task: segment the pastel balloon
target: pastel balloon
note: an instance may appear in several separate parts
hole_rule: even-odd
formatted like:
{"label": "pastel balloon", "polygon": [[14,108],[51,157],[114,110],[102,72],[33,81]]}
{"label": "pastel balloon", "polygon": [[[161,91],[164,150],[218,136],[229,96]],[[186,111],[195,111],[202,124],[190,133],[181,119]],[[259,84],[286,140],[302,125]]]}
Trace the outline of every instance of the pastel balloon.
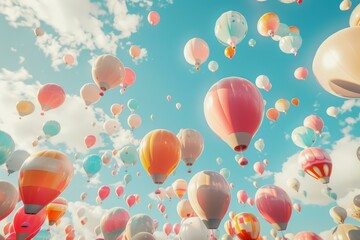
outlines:
{"label": "pastel balloon", "polygon": [[139,104],[137,100],[133,99],[130,99],[127,103],[127,105],[130,111],[133,112],[139,108]]}
{"label": "pastel balloon", "polygon": [[274,33],[274,36],[272,36],[272,39],[276,41],[278,41],[283,37],[287,36],[290,33],[289,26],[283,23],[279,23],[279,25],[277,29]]}
{"label": "pastel balloon", "polygon": [[169,95],[166,97],[168,101],[170,101],[172,97]]}
{"label": "pastel balloon", "polygon": [[163,226],[163,232],[167,235],[165,236],[169,236],[169,235],[172,231],[172,225],[169,223],[165,223]]}
{"label": "pastel balloon", "polygon": [[125,107],[124,105],[115,103],[115,104],[112,105],[110,109],[114,117],[116,117],[120,115],[124,109]]}
{"label": "pastel balloon", "polygon": [[80,198],[83,202],[87,197],[87,193],[83,192],[85,193],[81,193]]}
{"label": "pastel balloon", "polygon": [[329,213],[332,218],[336,224],[343,224],[347,216],[347,212],[344,208],[337,206],[333,207],[329,210]]}
{"label": "pastel balloon", "polygon": [[133,216],[132,216],[127,223],[126,226],[125,233],[126,231],[126,236],[128,239],[132,239],[135,235],[142,232],[146,232],[152,234],[153,234],[155,230],[154,226],[154,222],[152,218],[150,216],[143,214],[137,214]]}
{"label": "pastel balloon", "polygon": [[256,193],[255,200],[256,206],[261,216],[274,227],[277,231],[281,231],[286,230],[289,221],[291,216],[292,210],[292,204],[291,200],[286,192],[281,188],[274,185],[265,185],[260,188]]}
{"label": "pastel balloon", "polygon": [[204,141],[202,135],[197,131],[193,129],[180,129],[179,133],[177,135],[181,145],[181,158],[185,163],[188,166],[192,166],[197,159],[198,159],[202,152],[204,148]]}
{"label": "pastel balloon", "polygon": [[[252,138],[259,128],[262,121],[264,108],[262,96],[258,89],[249,81],[245,79],[236,77],[229,77],[221,80],[214,84],[209,90],[204,99],[204,112],[206,120],[210,128],[225,142],[235,151],[241,152],[246,150]],[[244,119],[244,115],[248,116]]]}
{"label": "pastel balloon", "polygon": [[195,66],[196,70],[200,70],[200,65],[205,62],[208,58],[209,54],[209,47],[208,45],[203,39],[199,38],[191,38],[186,44],[184,48],[184,56],[186,61],[190,64],[194,66]]}
{"label": "pastel balloon", "polygon": [[27,214],[25,208],[27,208],[23,206],[18,209],[13,218],[13,224],[16,235],[16,239],[30,239],[36,235],[40,229],[46,218],[46,208],[43,208],[39,210],[39,212],[31,214]]}
{"label": "pastel balloon", "polygon": [[44,35],[45,32],[44,31],[41,27],[38,27],[34,29],[34,33],[36,37],[40,37]]}
{"label": "pastel balloon", "polygon": [[135,147],[130,145],[124,147],[119,151],[119,155],[120,159],[126,167],[127,167],[135,163],[138,159],[138,153]]}
{"label": "pastel balloon", "polygon": [[273,37],[279,26],[280,22],[279,18],[276,14],[272,12],[268,12],[260,17],[259,21],[258,19],[257,28],[258,32],[263,36],[269,36]]}
{"label": "pastel balloon", "polygon": [[129,115],[129,116],[127,120],[128,125],[132,130],[137,128],[141,125],[142,121],[142,117],[141,119],[140,115],[136,114],[133,114]]}
{"label": "pastel balloon", "polygon": [[297,98],[293,98],[292,97],[291,102],[294,106],[298,106],[299,104],[299,99]]}
{"label": "pastel balloon", "polygon": [[220,174],[226,179],[228,179],[229,178],[231,173],[230,174],[230,170],[226,168],[222,168],[220,171]]}
{"label": "pastel balloon", "polygon": [[74,169],[71,160],[62,152],[51,150],[41,151],[33,154],[25,160],[20,170],[18,179],[20,195],[25,207],[25,214],[35,214],[37,213],[61,194],[72,180]]}
{"label": "pastel balloon", "polygon": [[258,150],[260,152],[262,152],[265,146],[264,141],[262,138],[258,139],[254,144],[254,145],[257,151]]}
{"label": "pastel balloon", "polygon": [[125,184],[127,184],[131,182],[132,178],[133,177],[129,174],[125,174],[124,176],[124,180]]}
{"label": "pastel balloon", "polygon": [[243,157],[238,160],[238,164],[243,167],[247,165],[248,164],[248,160],[245,158]]}
{"label": "pastel balloon", "polygon": [[204,223],[208,229],[217,229],[222,219],[226,213],[230,204],[231,196],[229,185],[225,179],[222,175],[216,172],[210,171],[203,171],[194,175],[191,180],[189,184],[188,191],[189,200],[196,213]]}
{"label": "pastel balloon", "polygon": [[303,67],[301,67],[297,68],[294,72],[294,77],[299,80],[304,80],[306,79],[308,75],[308,71],[307,68]]}
{"label": "pastel balloon", "polygon": [[263,161],[264,165],[268,165],[269,162],[268,159],[264,159]]}
{"label": "pastel balloon", "polygon": [[49,83],[51,84],[46,84],[42,86],[39,90],[37,95],[38,101],[40,104],[43,112],[53,109],[54,109],[60,106],[64,103],[65,99],[66,96],[64,91],[59,85]]}
{"label": "pastel balloon", "polygon": [[337,118],[338,112],[339,114],[339,109],[337,107],[331,106],[329,107],[328,107],[326,111],[327,115],[331,116],[332,117]]}
{"label": "pastel balloon", "polygon": [[290,106],[290,104],[288,100],[284,99],[281,99],[277,100],[275,104],[275,108],[280,112],[286,113]]}
{"label": "pastel balloon", "polygon": [[120,185],[116,187],[115,192],[118,197],[119,197],[123,194],[124,190],[124,186]]}
{"label": "pastel balloon", "polygon": [[316,135],[314,131],[310,128],[305,127],[301,126],[302,127],[298,127],[293,130],[291,136],[293,143],[299,147],[304,148],[310,147],[315,143],[316,139]]}
{"label": "pastel balloon", "polygon": [[135,82],[136,80],[136,76],[135,72],[130,68],[126,67],[125,68],[124,78],[120,85],[125,89],[128,87],[132,86]]}
{"label": "pastel balloon", "polygon": [[190,217],[194,217],[197,216],[189,200],[187,199],[183,199],[179,201],[177,205],[177,212],[179,216],[183,219],[186,219]]}
{"label": "pastel balloon", "polygon": [[107,120],[104,124],[103,127],[107,134],[110,136],[117,132],[119,130],[120,126],[120,124],[118,120],[116,119],[111,119]]}
{"label": "pastel balloon", "polygon": [[295,178],[292,178],[288,179],[286,183],[289,188],[291,188],[297,192],[299,191],[300,186],[300,182]]}
{"label": "pastel balloon", "polygon": [[115,88],[120,85],[123,79],[125,74],[125,70],[123,65],[121,61],[116,57],[112,55],[108,54],[104,54],[97,57],[92,66],[92,76],[94,81],[97,85],[102,91],[106,91]]}
{"label": "pastel balloon", "polygon": [[208,69],[212,72],[216,72],[218,70],[219,66],[217,62],[215,61],[210,61],[208,64]]}
{"label": "pastel balloon", "polygon": [[260,75],[256,78],[255,82],[256,86],[261,89],[264,89],[265,91],[266,86],[268,86],[270,82],[269,78],[265,75]]}
{"label": "pastel balloon", "polygon": [[301,205],[297,203],[294,203],[293,206],[294,210],[300,213],[301,211]]}
{"label": "pastel balloon", "polygon": [[247,22],[245,18],[241,13],[234,11],[227,11],[220,16],[217,20],[215,26],[214,32],[217,39],[220,43],[226,46],[234,47],[244,39],[248,31],[248,27]]}
{"label": "pastel balloon", "polygon": [[248,42],[248,45],[251,47],[255,47],[256,43],[256,40],[251,38]]}
{"label": "pastel balloon", "polygon": [[102,163],[105,165],[109,164],[111,162],[112,158],[112,152],[110,151],[105,151],[102,156],[101,159],[102,159]]}
{"label": "pastel balloon", "polygon": [[159,13],[155,11],[150,11],[152,12],[149,12],[147,19],[150,24],[150,25],[155,26],[160,22],[160,17]]}
{"label": "pastel balloon", "polygon": [[266,115],[268,119],[273,121],[276,122],[280,115],[279,111],[275,108],[271,108],[266,111]]}
{"label": "pastel balloon", "polygon": [[246,191],[244,190],[239,190],[237,193],[237,197],[239,204],[245,204],[248,198],[248,195]]}
{"label": "pastel balloon", "polygon": [[120,235],[124,232],[127,224],[130,218],[130,214],[124,209],[119,207],[117,207],[110,209],[101,219],[100,224],[101,232],[103,233],[104,237],[105,240],[117,240]]}
{"label": "pastel balloon", "polygon": [[321,117],[314,115],[309,115],[304,119],[303,124],[304,126],[310,128],[316,132],[314,133],[321,134],[322,130],[324,126],[324,123]]}
{"label": "pastel balloon", "polygon": [[143,138],[140,144],[139,150],[139,154],[141,162],[144,168],[152,178],[155,184],[162,184],[166,180],[167,176],[171,174],[175,169],[180,161],[181,153],[181,145],[176,135],[167,130],[159,129],[158,130],[154,130],[146,134]]}
{"label": "pastel balloon", "polygon": [[230,46],[226,47],[224,51],[224,55],[228,58],[231,59],[235,56],[236,52],[235,48]]}
{"label": "pastel balloon", "polygon": [[98,191],[98,195],[102,201],[106,199],[109,196],[110,192],[110,187],[106,186],[101,186]]}
{"label": "pastel balloon", "polygon": [[23,163],[30,155],[27,151],[23,150],[17,150],[13,152],[7,160],[5,164],[7,171],[9,175],[19,170],[20,170],[21,167]]}
{"label": "pastel balloon", "polygon": [[332,169],[332,162],[330,157],[328,153],[324,150],[320,148],[314,147],[310,147],[300,152],[298,159],[299,163],[302,168],[307,174],[316,179],[320,181],[321,183],[326,184],[328,183],[331,175]]}
{"label": "pastel balloon", "polygon": [[231,220],[226,221],[224,225],[225,232],[232,237],[236,236],[235,235],[234,222],[231,218]]}
{"label": "pastel balloon", "polygon": [[281,51],[287,54],[292,54],[296,56],[298,55],[298,50],[301,48],[302,44],[302,36],[301,38],[300,34],[294,33],[290,33],[289,35],[284,37],[280,39],[279,43],[279,47]]}
{"label": "pastel balloon", "polygon": [[233,219],[234,223],[235,234],[239,239],[256,240],[258,239],[260,232],[260,223],[256,216],[250,213],[238,213]]}
{"label": "pastel balloon", "polygon": [[73,55],[71,54],[65,54],[63,58],[64,63],[67,65],[73,65],[75,63],[75,59]]}
{"label": "pastel balloon", "polygon": [[83,167],[88,177],[89,178],[90,178],[100,171],[101,167],[101,157],[93,154],[86,157],[83,163]]}
{"label": "pastel balloon", "polygon": [[181,224],[177,223],[173,225],[173,232],[177,235],[178,235],[181,227]]}
{"label": "pastel balloon", "polygon": [[35,108],[34,104],[31,101],[27,100],[20,100],[16,105],[16,109],[20,117],[26,116],[32,114],[34,112]]}
{"label": "pastel balloon", "polygon": [[352,12],[351,17],[350,15],[349,23],[350,27],[353,27],[360,26],[360,4],[358,4],[354,9]]}
{"label": "pastel balloon", "polygon": [[258,162],[254,163],[253,167],[255,172],[261,175],[264,173],[265,169],[265,167],[263,163],[261,162]]}
{"label": "pastel balloon", "polygon": [[180,103],[176,103],[176,105],[175,105],[177,110],[179,110],[181,108],[181,104]]}
{"label": "pastel balloon", "polygon": [[293,240],[323,240],[320,236],[315,233],[311,232],[303,231],[304,232],[300,232],[294,236]]}
{"label": "pastel balloon", "polygon": [[52,120],[44,123],[43,128],[42,128],[45,135],[47,138],[55,136],[60,132],[61,128],[60,123],[54,120]]}
{"label": "pastel balloon", "polygon": [[182,199],[182,198],[185,194],[187,190],[187,184],[186,180],[182,179],[178,179],[173,182],[172,187],[174,191],[176,196],[180,199]]}
{"label": "pastel balloon", "polygon": [[[249,205],[250,206],[252,207],[254,205],[255,201],[253,198],[249,198],[248,197],[247,202]],[[254,186],[257,187],[257,186],[258,185]],[[255,183],[257,183],[256,181]]]}
{"label": "pastel balloon", "polygon": [[138,46],[134,45],[130,47],[129,52],[130,56],[134,59],[138,58],[140,56],[141,52],[141,48]]}
{"label": "pastel balloon", "polygon": [[173,186],[170,186],[165,189],[166,195],[166,196],[168,199],[172,199],[175,195],[175,193],[172,187]]}
{"label": "pastel balloon", "polygon": [[9,182],[4,180],[0,180],[0,221],[7,217],[15,208],[17,203],[18,203],[19,198],[19,194],[18,190],[13,184]]}
{"label": "pastel balloon", "polygon": [[203,223],[200,218],[196,217],[192,217],[187,219],[182,223],[179,234],[180,239],[193,240],[206,240],[210,238],[210,232]]}
{"label": "pastel balloon", "polygon": [[347,11],[351,9],[352,4],[351,0],[342,0],[342,1],[339,6],[339,9],[342,11]]}
{"label": "pastel balloon", "polygon": [[47,205],[46,209],[46,213],[49,223],[50,226],[54,225],[54,224],[64,216],[67,210],[68,204],[66,200],[66,199],[60,197],[58,198],[57,198],[53,201]]}

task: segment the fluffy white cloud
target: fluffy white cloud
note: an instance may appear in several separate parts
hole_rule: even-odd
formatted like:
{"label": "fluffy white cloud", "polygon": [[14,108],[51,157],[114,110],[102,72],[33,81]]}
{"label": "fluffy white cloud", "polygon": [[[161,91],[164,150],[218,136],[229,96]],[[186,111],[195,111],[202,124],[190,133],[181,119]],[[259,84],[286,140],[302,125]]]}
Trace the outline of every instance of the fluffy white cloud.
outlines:
{"label": "fluffy white cloud", "polygon": [[32,75],[23,67],[22,67],[16,71],[12,71],[5,68],[1,68],[0,73],[0,81],[24,81],[30,79],[32,79]]}
{"label": "fluffy white cloud", "polygon": [[354,107],[360,107],[360,100],[358,99],[350,99],[352,100],[348,100],[344,101],[343,105],[340,108],[340,110],[342,113],[351,112]]}

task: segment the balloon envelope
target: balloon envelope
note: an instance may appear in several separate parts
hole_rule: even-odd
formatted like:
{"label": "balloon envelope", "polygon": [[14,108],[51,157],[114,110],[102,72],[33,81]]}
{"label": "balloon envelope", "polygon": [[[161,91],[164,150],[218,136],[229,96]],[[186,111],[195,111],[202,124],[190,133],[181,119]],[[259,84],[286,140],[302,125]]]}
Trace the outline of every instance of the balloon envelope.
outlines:
{"label": "balloon envelope", "polygon": [[18,190],[13,184],[9,182],[4,180],[0,180],[0,221],[5,218],[14,210],[19,199],[19,195]]}
{"label": "balloon envelope", "polygon": [[120,235],[124,232],[127,224],[130,218],[130,215],[125,209],[118,207],[109,210],[101,219],[100,224],[101,232],[103,233],[104,237],[105,240],[117,240]]}

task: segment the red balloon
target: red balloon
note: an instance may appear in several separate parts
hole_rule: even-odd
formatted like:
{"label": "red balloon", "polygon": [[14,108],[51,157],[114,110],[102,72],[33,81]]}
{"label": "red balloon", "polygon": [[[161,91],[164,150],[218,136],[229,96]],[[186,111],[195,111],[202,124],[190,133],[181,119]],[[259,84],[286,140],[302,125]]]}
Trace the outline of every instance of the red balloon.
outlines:
{"label": "red balloon", "polygon": [[46,207],[41,210],[36,214],[26,214],[24,210],[24,206],[21,206],[15,214],[13,219],[13,223],[16,234],[16,239],[31,239],[31,237],[35,236],[40,229],[46,218]]}
{"label": "red balloon", "polygon": [[106,186],[101,186],[98,191],[98,195],[102,201],[106,199],[109,196],[110,192],[110,187]]}
{"label": "red balloon", "polygon": [[55,84],[46,84],[40,88],[38,92],[38,100],[41,106],[43,112],[56,108],[63,104],[66,96],[64,91],[59,85]]}

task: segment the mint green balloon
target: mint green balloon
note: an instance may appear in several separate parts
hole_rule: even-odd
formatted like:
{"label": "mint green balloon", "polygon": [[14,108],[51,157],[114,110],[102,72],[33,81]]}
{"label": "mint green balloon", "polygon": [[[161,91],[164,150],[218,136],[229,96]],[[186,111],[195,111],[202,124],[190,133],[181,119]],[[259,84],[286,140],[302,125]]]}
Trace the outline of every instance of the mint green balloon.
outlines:
{"label": "mint green balloon", "polygon": [[230,172],[227,168],[223,168],[220,170],[220,174],[226,179],[228,179],[230,176]]}
{"label": "mint green balloon", "polygon": [[229,11],[224,13],[218,18],[216,22],[214,31],[215,35],[219,42],[226,46],[235,46],[243,40],[247,34],[248,28],[247,22],[245,18],[241,13],[234,11]]}
{"label": "mint green balloon", "polygon": [[217,164],[220,165],[221,165],[223,161],[222,158],[218,157],[216,160]]}
{"label": "mint green balloon", "polygon": [[14,150],[15,148],[15,144],[11,136],[8,134],[0,130],[0,165],[4,164],[6,161],[10,156]]}
{"label": "mint green balloon", "polygon": [[129,184],[127,183],[131,182],[132,178],[133,177],[129,174],[127,174],[124,176],[124,180],[125,184]]}
{"label": "mint green balloon", "polygon": [[126,167],[127,167],[136,162],[138,158],[138,154],[137,149],[133,146],[126,146],[122,148],[119,153],[121,161],[123,162]]}
{"label": "mint green balloon", "polygon": [[52,120],[51,121],[47,121],[43,126],[43,131],[47,137],[52,137],[56,135],[60,132],[61,128],[60,124],[56,121]]}
{"label": "mint green balloon", "polygon": [[131,112],[133,112],[138,109],[139,105],[139,103],[134,99],[130,99],[127,104],[128,107]]}

